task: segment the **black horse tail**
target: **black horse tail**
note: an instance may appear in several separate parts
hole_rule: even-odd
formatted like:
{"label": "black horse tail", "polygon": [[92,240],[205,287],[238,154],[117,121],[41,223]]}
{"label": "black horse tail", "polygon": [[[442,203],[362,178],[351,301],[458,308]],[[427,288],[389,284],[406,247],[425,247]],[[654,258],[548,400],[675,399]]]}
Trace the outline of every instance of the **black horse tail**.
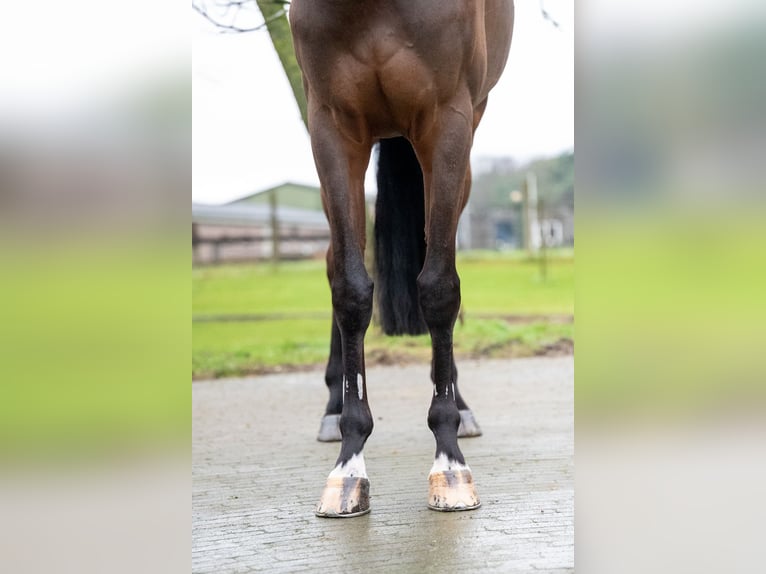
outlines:
{"label": "black horse tail", "polygon": [[380,140],[378,154],[377,185],[377,196],[375,214],[375,291],[377,298],[380,323],[385,334],[394,335],[427,333],[427,329],[418,300],[417,277],[423,266],[426,250],[425,233],[424,188],[423,173],[411,144],[403,137]]}

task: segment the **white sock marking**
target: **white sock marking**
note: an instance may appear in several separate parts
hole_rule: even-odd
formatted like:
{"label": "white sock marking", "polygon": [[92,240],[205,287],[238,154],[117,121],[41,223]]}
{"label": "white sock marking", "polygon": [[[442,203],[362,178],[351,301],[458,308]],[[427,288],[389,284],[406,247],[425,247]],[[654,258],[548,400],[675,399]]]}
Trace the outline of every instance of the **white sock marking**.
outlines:
{"label": "white sock marking", "polygon": [[362,375],[359,372],[357,375],[357,388],[358,396],[359,400],[363,400],[364,396],[364,383]]}
{"label": "white sock marking", "polygon": [[469,467],[453,460],[449,460],[446,454],[440,453],[439,455],[435,460],[429,474],[433,474],[450,470],[455,471],[459,471],[463,470],[470,471]]}
{"label": "white sock marking", "polygon": [[330,472],[329,477],[356,477],[367,478],[366,468],[363,454],[361,452],[352,456],[351,459],[344,464],[339,464]]}

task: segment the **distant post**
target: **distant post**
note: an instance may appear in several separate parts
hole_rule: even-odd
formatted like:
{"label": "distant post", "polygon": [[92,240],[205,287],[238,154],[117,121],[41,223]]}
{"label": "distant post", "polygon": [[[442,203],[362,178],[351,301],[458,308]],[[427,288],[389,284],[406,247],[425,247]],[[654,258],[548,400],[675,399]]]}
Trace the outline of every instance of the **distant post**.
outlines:
{"label": "distant post", "polygon": [[524,188],[524,243],[526,248],[531,256],[536,254],[540,244],[540,227],[538,219],[538,205],[537,182],[536,174],[531,171],[527,173]]}
{"label": "distant post", "polygon": [[195,263],[199,261],[199,257],[198,253],[199,249],[198,246],[199,240],[199,236],[197,223],[192,222],[192,262]]}
{"label": "distant post", "polygon": [[525,226],[524,222],[525,218],[524,209],[524,193],[519,190],[512,190],[509,195],[512,206],[519,214],[519,224],[514,226],[514,232],[515,240],[518,240],[520,249],[526,249],[525,240]]}
{"label": "distant post", "polygon": [[269,193],[270,217],[271,234],[272,242],[272,260],[274,264],[278,264],[280,257],[279,234],[279,224],[277,212],[277,191],[272,189]]}
{"label": "distant post", "polygon": [[541,197],[538,203],[538,211],[540,235],[540,252],[539,254],[540,270],[541,277],[543,281],[547,281],[547,248],[546,241],[547,239],[544,232],[544,228],[542,224],[545,219],[545,202]]}

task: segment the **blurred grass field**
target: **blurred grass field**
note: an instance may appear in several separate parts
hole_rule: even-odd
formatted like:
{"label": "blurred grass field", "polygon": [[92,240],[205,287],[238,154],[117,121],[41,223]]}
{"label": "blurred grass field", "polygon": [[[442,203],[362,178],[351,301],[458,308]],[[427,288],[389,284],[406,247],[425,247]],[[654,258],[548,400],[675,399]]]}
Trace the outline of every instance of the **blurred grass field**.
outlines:
{"label": "blurred grass field", "polygon": [[[245,264],[193,269],[193,333],[192,356],[194,378],[213,378],[323,365],[328,357],[331,314],[330,293],[322,260],[279,264]],[[573,339],[574,279],[574,255],[570,249],[549,253],[546,275],[543,279],[540,263],[523,255],[480,252],[460,254],[458,262],[463,298],[462,319],[455,328],[455,348],[458,358],[475,357],[525,356],[570,351]],[[430,337],[384,337],[374,322],[366,334],[367,365],[418,360],[429,361]]]}
{"label": "blurred grass field", "polygon": [[99,244],[71,240],[37,249],[28,244],[24,250],[0,249],[0,263],[7,277],[0,285],[0,298],[7,304],[0,306],[0,466],[8,458],[20,458],[42,454],[57,461],[81,453],[110,455],[116,449],[141,444],[154,448],[188,441],[190,398],[185,371],[189,358],[188,310],[189,306],[187,237],[180,235],[143,243],[132,239],[127,242],[102,238]]}

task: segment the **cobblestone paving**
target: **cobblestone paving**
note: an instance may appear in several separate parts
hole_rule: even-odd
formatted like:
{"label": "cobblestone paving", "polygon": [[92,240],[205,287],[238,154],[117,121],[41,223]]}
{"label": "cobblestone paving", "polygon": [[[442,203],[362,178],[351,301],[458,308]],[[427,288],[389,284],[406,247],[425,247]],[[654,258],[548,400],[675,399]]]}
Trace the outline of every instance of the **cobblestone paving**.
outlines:
{"label": "cobblestone paving", "polygon": [[281,572],[314,571],[333,572],[570,572],[574,562],[573,428],[573,357],[463,362],[459,364],[461,389],[485,434],[481,438],[461,439],[461,447],[473,472],[483,505],[477,511],[439,514],[426,508],[427,476],[433,459],[434,442],[425,420],[432,390],[428,365],[371,368],[368,372],[368,390],[376,427],[364,450],[371,484],[371,514],[353,519],[319,519],[312,514],[326,477],[338,455],[339,443],[318,443],[315,438],[326,397],[322,372],[299,373],[193,383],[193,499],[192,564],[194,573]]}

